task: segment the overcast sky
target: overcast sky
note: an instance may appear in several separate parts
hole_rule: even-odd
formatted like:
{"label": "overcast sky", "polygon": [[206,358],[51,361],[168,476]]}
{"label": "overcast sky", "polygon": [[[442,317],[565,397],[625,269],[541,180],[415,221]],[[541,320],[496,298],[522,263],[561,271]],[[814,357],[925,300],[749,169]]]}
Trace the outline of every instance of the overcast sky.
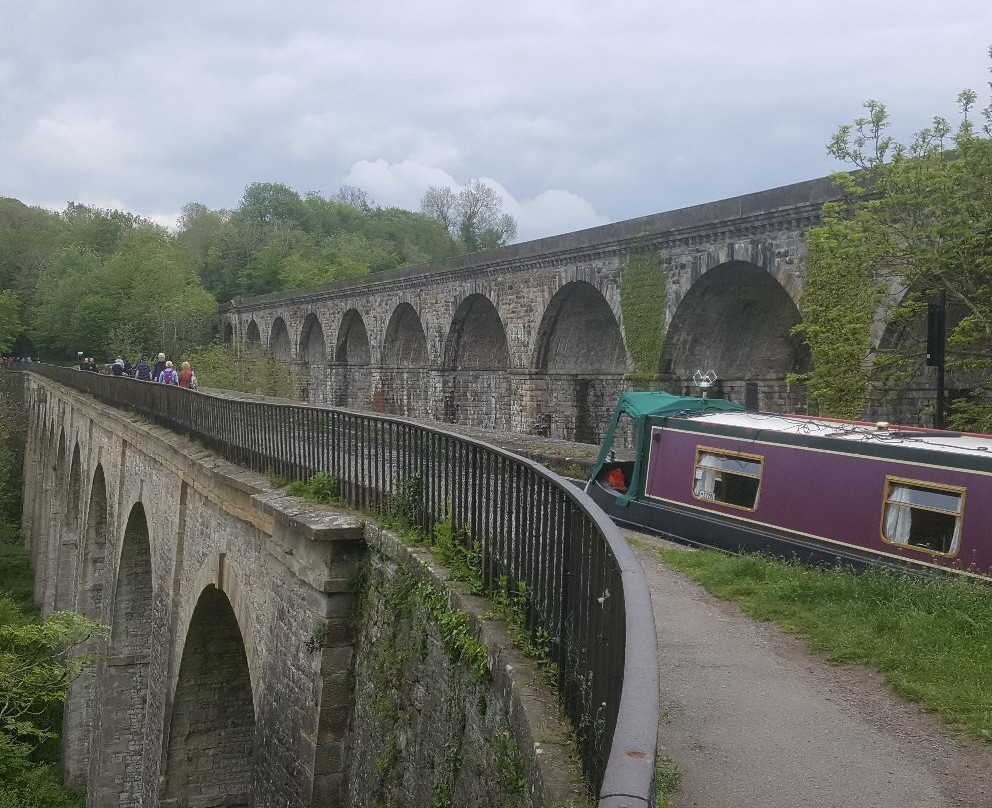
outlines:
{"label": "overcast sky", "polygon": [[551,0],[171,0],[0,0],[0,195],[60,210],[70,201],[127,210],[172,226],[183,204],[198,201],[212,208],[234,208],[250,182],[281,182],[300,192],[331,196],[343,183],[363,187],[379,205],[416,209],[427,185],[460,186],[479,178],[499,189],[524,241],[820,177],[841,166],[826,155],[825,144],[839,125],[860,115],[862,102],[873,97],[886,103],[900,139],[928,124],[934,115],[955,116],[958,91],[973,87],[987,103],[992,12],[991,0],[713,0],[706,2]]}

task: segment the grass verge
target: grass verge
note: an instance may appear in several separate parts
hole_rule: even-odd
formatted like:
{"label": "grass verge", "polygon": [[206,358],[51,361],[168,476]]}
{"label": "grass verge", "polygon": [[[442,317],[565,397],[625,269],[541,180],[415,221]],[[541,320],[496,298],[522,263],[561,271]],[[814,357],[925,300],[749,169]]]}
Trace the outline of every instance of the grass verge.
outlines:
{"label": "grass verge", "polygon": [[940,716],[953,729],[992,743],[992,588],[987,584],[950,578],[923,579],[872,571],[857,573],[842,569],[817,569],[757,556],[733,556],[714,551],[687,552],[652,547],[667,564],[699,582],[716,597],[737,602],[746,613],[758,619],[772,621],[785,630],[805,637],[811,649],[820,653],[831,663],[865,665],[879,670],[894,690]]}

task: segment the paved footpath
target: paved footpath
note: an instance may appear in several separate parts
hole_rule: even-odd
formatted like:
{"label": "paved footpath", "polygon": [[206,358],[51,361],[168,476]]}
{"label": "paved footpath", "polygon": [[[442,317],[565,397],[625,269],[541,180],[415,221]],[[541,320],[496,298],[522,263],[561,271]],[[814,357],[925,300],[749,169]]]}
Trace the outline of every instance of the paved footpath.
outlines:
{"label": "paved footpath", "polygon": [[672,800],[677,808],[992,808],[992,745],[956,740],[936,719],[894,695],[877,674],[858,667],[832,666],[808,653],[802,640],[743,615],[737,606],[717,600],[696,584],[663,565],[651,548],[634,548],[643,566],[651,590],[657,628],[661,697],[660,748],[682,771],[682,783]]}

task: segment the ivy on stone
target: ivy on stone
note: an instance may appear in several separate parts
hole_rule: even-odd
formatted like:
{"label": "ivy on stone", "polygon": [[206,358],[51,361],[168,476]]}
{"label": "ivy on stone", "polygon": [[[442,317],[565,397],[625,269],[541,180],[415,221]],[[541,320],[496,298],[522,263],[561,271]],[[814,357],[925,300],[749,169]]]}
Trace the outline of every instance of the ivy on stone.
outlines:
{"label": "ivy on stone", "polygon": [[646,384],[657,377],[665,340],[665,326],[668,272],[656,247],[648,242],[634,246],[628,253],[626,262],[620,269],[620,303],[627,349],[633,365],[633,370],[629,377],[635,384]]}

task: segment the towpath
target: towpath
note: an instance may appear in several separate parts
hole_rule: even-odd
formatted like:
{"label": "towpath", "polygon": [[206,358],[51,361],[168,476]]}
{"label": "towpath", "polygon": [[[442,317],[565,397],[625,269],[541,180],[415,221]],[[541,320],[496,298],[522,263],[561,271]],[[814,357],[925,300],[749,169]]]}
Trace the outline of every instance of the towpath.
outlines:
{"label": "towpath", "polygon": [[652,595],[657,630],[661,696],[660,749],[682,771],[681,785],[671,801],[678,808],[992,808],[992,746],[954,738],[937,719],[895,695],[876,673],[859,667],[830,665],[810,653],[801,639],[744,615],[736,605],[717,600],[699,586],[663,564],[650,545],[674,546],[655,538],[632,534]]}

